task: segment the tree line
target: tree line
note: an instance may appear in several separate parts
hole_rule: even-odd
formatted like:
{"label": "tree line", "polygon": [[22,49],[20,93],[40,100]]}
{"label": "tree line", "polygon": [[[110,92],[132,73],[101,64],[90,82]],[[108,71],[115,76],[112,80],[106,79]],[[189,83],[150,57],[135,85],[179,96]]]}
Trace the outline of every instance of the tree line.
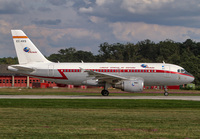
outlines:
{"label": "tree line", "polygon": [[[141,41],[135,44],[133,43],[125,43],[127,44],[118,43],[110,44],[106,42],[99,45],[99,49],[97,55],[87,51],[77,50],[73,48],[60,49],[57,53],[52,54],[46,58],[53,62],[81,62],[81,60],[85,62],[139,62],[143,62],[147,63],[151,62],[156,63],[162,63],[162,62],[174,64],[184,67],[186,70],[195,76],[195,84],[200,85],[200,78],[199,80],[200,74],[200,42],[196,42],[188,38],[184,43],[176,42],[169,40],[161,41],[157,43],[147,39],[148,40]],[[17,58],[7,57],[9,58],[0,58],[0,64],[17,64]]]}

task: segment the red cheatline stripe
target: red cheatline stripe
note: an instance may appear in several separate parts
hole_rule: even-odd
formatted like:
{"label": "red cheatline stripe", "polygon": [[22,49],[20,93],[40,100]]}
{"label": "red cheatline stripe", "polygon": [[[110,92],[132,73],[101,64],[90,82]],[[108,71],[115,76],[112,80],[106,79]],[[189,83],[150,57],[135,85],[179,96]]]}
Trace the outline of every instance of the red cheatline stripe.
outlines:
{"label": "red cheatline stripe", "polygon": [[[187,74],[181,73],[170,71],[161,70],[151,69],[146,70],[140,69],[133,69],[129,70],[131,69],[125,70],[127,69],[123,70],[125,69],[122,70],[116,69],[86,69],[89,70],[100,72],[105,72],[103,73],[108,72],[114,72],[127,73],[125,72],[134,73],[165,73],[178,74],[186,76],[193,77],[193,76]],[[58,69],[58,70],[63,77],[63,79],[67,79],[67,78],[64,73],[65,72],[81,72],[81,70],[79,69]]]}
{"label": "red cheatline stripe", "polygon": [[26,36],[13,36],[13,38],[29,38]]}

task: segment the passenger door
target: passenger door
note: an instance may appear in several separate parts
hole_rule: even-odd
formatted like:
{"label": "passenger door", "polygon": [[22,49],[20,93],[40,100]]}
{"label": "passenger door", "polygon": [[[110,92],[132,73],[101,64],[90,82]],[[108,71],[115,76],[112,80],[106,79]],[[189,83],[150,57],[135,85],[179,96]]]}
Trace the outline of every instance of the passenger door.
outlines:
{"label": "passenger door", "polygon": [[49,77],[53,77],[54,75],[54,65],[48,65],[48,75]]}

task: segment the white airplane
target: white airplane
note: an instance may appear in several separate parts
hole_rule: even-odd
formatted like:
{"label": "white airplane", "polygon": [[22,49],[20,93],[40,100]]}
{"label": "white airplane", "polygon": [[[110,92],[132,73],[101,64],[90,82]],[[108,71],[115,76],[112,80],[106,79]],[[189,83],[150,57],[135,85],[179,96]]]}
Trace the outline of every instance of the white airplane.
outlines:
{"label": "white airplane", "polygon": [[108,88],[111,87],[123,90],[129,92],[139,92],[143,91],[143,86],[164,86],[164,95],[167,96],[168,94],[166,86],[175,85],[179,85],[191,83],[195,78],[183,68],[179,66],[173,64],[159,63],[86,63],[82,62],[78,63],[56,63],[48,61],[36,47],[26,35],[22,30],[11,30],[16,51],[19,63],[18,65],[12,65],[8,67],[8,70],[31,76],[50,81],[62,84],[82,85],[95,86],[102,86],[105,88],[100,92],[104,96],[108,96],[109,94]]}

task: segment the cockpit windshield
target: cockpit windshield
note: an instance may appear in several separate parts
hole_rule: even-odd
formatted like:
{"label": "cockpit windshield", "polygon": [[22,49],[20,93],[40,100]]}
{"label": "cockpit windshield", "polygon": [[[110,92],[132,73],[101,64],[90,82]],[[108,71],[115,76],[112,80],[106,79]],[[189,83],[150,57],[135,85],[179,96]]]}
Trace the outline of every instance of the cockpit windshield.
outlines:
{"label": "cockpit windshield", "polygon": [[193,76],[193,75],[189,73],[184,69],[178,69],[177,72],[180,73],[186,74],[192,76]]}
{"label": "cockpit windshield", "polygon": [[182,73],[186,73],[188,72],[184,69],[178,69],[177,72]]}

